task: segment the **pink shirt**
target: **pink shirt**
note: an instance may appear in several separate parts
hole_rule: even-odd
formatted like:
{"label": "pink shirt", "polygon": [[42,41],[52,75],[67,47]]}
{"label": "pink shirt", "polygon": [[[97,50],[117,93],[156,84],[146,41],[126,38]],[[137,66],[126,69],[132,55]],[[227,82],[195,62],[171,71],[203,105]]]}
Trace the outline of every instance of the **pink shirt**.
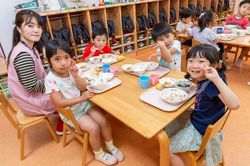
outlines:
{"label": "pink shirt", "polygon": [[249,22],[247,18],[245,17],[237,18],[234,14],[233,16],[227,17],[226,20],[226,25],[237,25],[241,27],[242,29],[246,29]]}
{"label": "pink shirt", "polygon": [[31,55],[34,61],[35,67],[35,71],[38,79],[44,79],[46,75],[39,56],[37,58],[36,56],[31,49],[30,49],[20,42],[14,47],[14,48],[11,54],[11,55],[8,68],[8,85],[9,91],[12,97],[25,114],[30,115],[46,115],[55,112],[55,108],[49,96],[44,93],[29,93],[19,81],[14,65],[14,60],[18,54],[19,55],[22,52],[26,52]]}

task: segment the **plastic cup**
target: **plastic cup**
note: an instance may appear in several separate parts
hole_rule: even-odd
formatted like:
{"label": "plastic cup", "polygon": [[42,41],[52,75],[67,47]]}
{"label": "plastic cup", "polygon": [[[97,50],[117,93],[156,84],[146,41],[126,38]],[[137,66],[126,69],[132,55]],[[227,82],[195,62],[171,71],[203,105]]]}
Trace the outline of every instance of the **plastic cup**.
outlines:
{"label": "plastic cup", "polygon": [[221,34],[223,32],[224,28],[222,27],[217,27],[217,34]]}
{"label": "plastic cup", "polygon": [[114,76],[117,76],[118,74],[118,67],[114,66],[111,66],[110,68],[110,72],[114,74]]}
{"label": "plastic cup", "polygon": [[152,86],[156,85],[158,83],[160,76],[157,74],[151,74],[150,77],[150,81]]}
{"label": "plastic cup", "polygon": [[110,64],[103,64],[102,69],[103,73],[109,73],[110,71]]}
{"label": "plastic cup", "polygon": [[144,76],[140,76],[138,79],[139,85],[142,89],[146,89],[149,88],[150,81],[150,77],[148,76],[142,75]]}

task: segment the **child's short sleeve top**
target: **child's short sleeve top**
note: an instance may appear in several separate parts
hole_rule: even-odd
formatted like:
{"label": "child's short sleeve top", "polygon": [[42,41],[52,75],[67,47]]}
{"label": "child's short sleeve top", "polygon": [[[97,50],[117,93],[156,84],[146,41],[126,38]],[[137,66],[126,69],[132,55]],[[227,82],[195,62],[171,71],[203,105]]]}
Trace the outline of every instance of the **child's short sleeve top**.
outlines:
{"label": "child's short sleeve top", "polygon": [[200,32],[200,28],[198,27],[194,27],[189,33],[189,34],[194,37],[192,38],[197,41],[198,41],[203,44],[209,44],[215,47],[218,51],[220,50],[217,44],[215,43],[214,42],[215,39],[217,39],[217,37],[216,33],[209,28],[202,29],[204,30]]}
{"label": "child's short sleeve top", "polygon": [[[217,121],[224,115],[225,111],[225,106],[218,96],[220,93],[218,89],[211,80],[205,80],[203,81],[198,82],[196,95],[195,106],[195,110],[192,112],[191,117],[191,122],[196,129],[200,134],[204,135],[205,131],[209,124],[213,124]],[[226,81],[224,75],[222,78],[225,83]]]}
{"label": "child's short sleeve top", "polygon": [[[163,67],[167,67],[167,68],[176,70],[180,71],[181,69],[181,57],[182,53],[181,49],[181,45],[180,41],[176,40],[174,40],[172,44],[168,47],[168,49],[171,48],[176,48],[177,50],[177,52],[173,54],[172,55],[172,60],[174,60],[170,63],[167,63],[164,59],[160,57],[159,60],[159,65]],[[157,52],[161,53],[160,49],[158,49]]]}
{"label": "child's short sleeve top", "polygon": [[[112,50],[111,47],[110,47],[107,45],[106,44],[102,50],[96,50],[93,56],[99,56],[101,54],[107,53],[111,53]],[[91,49],[93,46],[93,44],[89,44],[85,49],[84,53],[82,57],[82,59],[83,59],[87,58],[90,54],[91,53]]]}
{"label": "child's short sleeve top", "polygon": [[234,15],[227,17],[226,20],[226,25],[237,25],[241,27],[242,29],[246,29],[248,25],[249,22],[247,18],[245,17],[238,18]]}
{"label": "child's short sleeve top", "polygon": [[186,29],[189,28],[191,28],[193,25],[193,23],[191,22],[187,24],[186,24],[181,21],[180,20],[177,24],[176,29],[177,32],[181,32]]}
{"label": "child's short sleeve top", "polygon": [[[56,76],[55,74],[50,71],[46,77],[45,80],[46,94],[50,94],[59,91],[61,92],[64,98],[69,99],[70,99],[81,96],[80,95],[80,91],[77,87],[75,80],[71,74],[67,77],[64,78]],[[74,111],[80,110],[84,108],[84,102],[81,102],[81,103],[71,106],[71,110]]]}

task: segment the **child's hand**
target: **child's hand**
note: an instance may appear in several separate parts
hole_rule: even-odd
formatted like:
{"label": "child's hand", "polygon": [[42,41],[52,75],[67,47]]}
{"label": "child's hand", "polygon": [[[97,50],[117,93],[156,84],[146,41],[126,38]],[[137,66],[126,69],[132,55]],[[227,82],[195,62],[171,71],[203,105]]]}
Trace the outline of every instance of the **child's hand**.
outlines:
{"label": "child's hand", "polygon": [[203,65],[203,70],[205,74],[206,78],[214,82],[215,81],[219,78],[220,78],[218,73],[216,69],[212,67],[210,67],[206,64]]}
{"label": "child's hand", "polygon": [[152,60],[158,57],[159,55],[159,53],[155,53],[151,55],[146,59]]}
{"label": "child's hand", "polygon": [[73,77],[77,77],[78,76],[78,72],[79,70],[76,65],[76,63],[73,59],[71,62],[71,67],[70,65],[69,71]]}
{"label": "child's hand", "polygon": [[81,96],[83,99],[83,101],[93,97],[95,95],[92,91],[88,90],[84,92],[83,92]]}
{"label": "child's hand", "polygon": [[156,46],[161,48],[166,47],[164,42],[162,41],[157,41],[157,42]]}

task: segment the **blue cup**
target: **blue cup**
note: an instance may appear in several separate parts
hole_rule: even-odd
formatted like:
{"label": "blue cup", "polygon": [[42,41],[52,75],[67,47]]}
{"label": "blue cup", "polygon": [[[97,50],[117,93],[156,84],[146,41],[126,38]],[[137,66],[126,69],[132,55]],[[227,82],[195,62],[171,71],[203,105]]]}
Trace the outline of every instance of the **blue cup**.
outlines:
{"label": "blue cup", "polygon": [[150,81],[150,77],[148,76],[142,75],[144,76],[141,76],[138,78],[139,86],[144,89],[150,88],[149,87]]}
{"label": "blue cup", "polygon": [[110,64],[103,64],[102,69],[103,73],[109,73],[110,71]]}
{"label": "blue cup", "polygon": [[217,34],[221,34],[223,32],[224,28],[222,27],[217,27]]}

